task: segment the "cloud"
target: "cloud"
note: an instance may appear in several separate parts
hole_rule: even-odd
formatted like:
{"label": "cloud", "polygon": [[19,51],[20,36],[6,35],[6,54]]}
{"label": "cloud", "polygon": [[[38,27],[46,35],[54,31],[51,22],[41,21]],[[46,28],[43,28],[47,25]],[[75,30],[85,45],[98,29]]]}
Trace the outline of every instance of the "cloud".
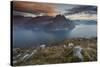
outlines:
{"label": "cloud", "polygon": [[14,11],[13,9],[13,16],[18,16],[31,17],[36,17],[37,15],[38,14],[34,14],[25,12]]}
{"label": "cloud", "polygon": [[84,5],[80,5],[78,6],[71,8],[73,9],[68,10],[68,13],[65,13],[66,15],[79,13],[83,12],[89,14],[97,14],[97,7],[95,6],[86,6],[88,5],[84,6],[86,5],[82,6]]}
{"label": "cloud", "polygon": [[96,22],[97,18],[97,15],[95,14],[86,14],[82,12],[83,13],[79,13],[68,15],[66,15],[66,18],[70,18],[72,20],[95,20]]}
{"label": "cloud", "polygon": [[45,15],[53,16],[54,15],[57,13],[54,6],[51,4],[52,5],[48,4],[44,3],[46,4],[42,3],[31,2],[19,1],[14,1],[12,2],[13,6],[13,10],[18,11],[26,12],[38,14],[41,13],[45,13]]}

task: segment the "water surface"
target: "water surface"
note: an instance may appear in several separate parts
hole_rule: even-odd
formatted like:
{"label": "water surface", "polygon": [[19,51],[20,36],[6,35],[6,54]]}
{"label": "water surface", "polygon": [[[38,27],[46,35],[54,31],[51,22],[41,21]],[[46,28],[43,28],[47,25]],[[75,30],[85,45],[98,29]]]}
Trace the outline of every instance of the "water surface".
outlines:
{"label": "water surface", "polygon": [[13,31],[13,47],[27,47],[36,46],[37,44],[51,42],[55,41],[59,41],[67,38],[79,38],[77,37],[87,38],[96,37],[97,35],[97,25],[92,23],[91,25],[91,22],[87,24],[83,24],[83,22],[81,25],[81,21],[80,23],[75,25],[75,28],[71,29],[67,29],[62,31],[53,32],[49,32],[41,30],[42,31],[36,31],[28,29],[21,28],[16,26],[15,30],[14,28]]}

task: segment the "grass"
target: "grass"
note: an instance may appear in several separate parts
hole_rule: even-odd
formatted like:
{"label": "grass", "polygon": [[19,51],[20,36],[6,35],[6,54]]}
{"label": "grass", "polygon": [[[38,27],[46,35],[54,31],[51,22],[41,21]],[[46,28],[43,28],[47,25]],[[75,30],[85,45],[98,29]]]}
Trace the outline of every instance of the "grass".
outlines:
{"label": "grass", "polygon": [[[46,47],[43,49],[39,48],[35,48],[37,49],[37,52],[29,59],[25,61],[19,62],[13,65],[35,65],[39,64],[37,65],[42,64],[52,64],[61,63],[65,63],[80,62],[95,61],[97,60],[97,39],[95,38],[88,39],[82,38],[79,38],[75,39],[68,39],[67,41],[67,39],[60,42],[57,42],[55,46],[55,43],[52,44],[52,46]],[[82,53],[84,59],[82,60],[84,61],[81,60],[77,57],[73,56],[73,48],[66,47],[66,48],[62,46],[64,45],[68,46],[68,42],[69,44],[71,42],[75,44],[75,46],[78,45],[82,47],[83,48]],[[29,49],[24,49],[27,50]]]}

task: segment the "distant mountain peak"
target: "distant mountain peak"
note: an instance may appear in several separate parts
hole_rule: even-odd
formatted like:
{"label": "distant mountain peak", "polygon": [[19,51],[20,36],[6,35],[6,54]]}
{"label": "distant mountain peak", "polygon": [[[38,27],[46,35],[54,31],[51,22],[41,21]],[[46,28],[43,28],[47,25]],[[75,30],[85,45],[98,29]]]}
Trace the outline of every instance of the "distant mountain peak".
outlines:
{"label": "distant mountain peak", "polygon": [[36,29],[40,30],[38,29],[42,30],[53,31],[64,30],[66,28],[73,28],[74,26],[71,20],[67,19],[64,15],[59,15],[61,14],[54,16],[56,17],[48,16],[38,16],[33,18],[31,17],[21,17],[21,19],[19,18],[17,17],[19,16],[15,17],[14,18],[14,22],[13,22],[14,24],[17,20],[17,22],[22,22],[17,24],[22,24],[21,28],[22,27],[24,27],[29,29],[33,29],[34,31],[34,29],[38,30]]}

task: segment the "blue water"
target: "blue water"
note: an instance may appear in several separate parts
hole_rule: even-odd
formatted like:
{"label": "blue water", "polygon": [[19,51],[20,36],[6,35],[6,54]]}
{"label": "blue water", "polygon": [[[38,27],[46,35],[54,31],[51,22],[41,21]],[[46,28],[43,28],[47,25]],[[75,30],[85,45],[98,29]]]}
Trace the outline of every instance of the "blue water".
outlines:
{"label": "blue water", "polygon": [[35,46],[37,44],[51,42],[58,41],[68,38],[76,38],[81,37],[86,38],[97,37],[97,25],[95,24],[90,24],[92,23],[88,24],[83,24],[79,23],[81,24],[77,24],[76,23],[75,28],[67,30],[55,32],[49,32],[41,30],[42,31],[35,31],[27,29],[20,28],[16,26],[16,27],[13,31],[13,47],[28,47]]}
{"label": "blue water", "polygon": [[73,38],[77,37],[81,37],[86,38],[96,37],[97,35],[97,25],[76,25],[76,26],[70,33],[69,37],[71,38],[75,37]]}

